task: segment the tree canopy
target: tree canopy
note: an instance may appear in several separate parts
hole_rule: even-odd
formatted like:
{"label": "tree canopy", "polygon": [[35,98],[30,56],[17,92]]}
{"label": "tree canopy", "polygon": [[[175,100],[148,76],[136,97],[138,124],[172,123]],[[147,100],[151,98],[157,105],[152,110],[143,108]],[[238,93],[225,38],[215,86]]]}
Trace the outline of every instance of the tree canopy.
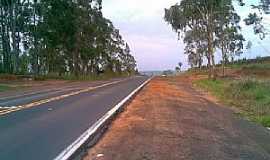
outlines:
{"label": "tree canopy", "polygon": [[[241,18],[237,13],[234,7],[234,0],[183,0],[178,3],[165,10],[165,14],[164,19],[183,40],[186,46],[185,47],[184,53],[188,55],[189,64],[193,67],[201,67],[205,58],[207,61],[209,72],[209,78],[216,78],[215,65],[215,55],[219,49],[222,54],[222,59],[223,69],[230,57],[232,61],[235,55],[241,55],[244,47],[244,43],[245,39],[241,32],[240,22]],[[263,25],[263,15],[270,13],[270,0],[260,0],[257,5],[252,5],[252,8],[259,10],[260,16],[256,13],[250,13],[248,17],[244,17],[244,22],[248,25],[254,25],[254,33],[259,35],[262,40],[268,32]],[[246,5],[244,0],[237,0],[241,6]]]}
{"label": "tree canopy", "polygon": [[[263,20],[265,14],[270,14],[270,1],[268,0],[259,0],[258,4],[254,5],[254,4],[251,6],[252,8],[258,11],[258,12],[249,13],[248,18],[247,16],[244,20],[247,26],[248,25],[252,25],[254,30],[254,33],[258,35],[262,39],[264,39],[267,34],[269,34],[269,30],[265,27],[265,23],[263,22],[264,18]],[[246,5],[246,0],[238,0],[242,6]]]}
{"label": "tree canopy", "polygon": [[27,74],[45,75],[50,73],[54,73],[60,75],[90,75],[108,71],[113,72],[126,72],[130,73],[135,71],[136,65],[136,61],[132,55],[129,47],[123,39],[118,29],[114,27],[111,21],[105,18],[102,13],[102,0],[1,0],[0,9],[0,73]]}
{"label": "tree canopy", "polygon": [[231,38],[233,35],[235,39],[234,44],[232,41],[228,42],[231,47],[237,50],[241,49],[240,43],[236,43],[235,41],[241,41],[245,39],[238,33],[237,24],[240,18],[235,12],[232,1],[224,0],[182,0],[181,2],[175,5],[168,9],[165,9],[165,19],[179,35],[184,37],[184,41],[186,45],[185,53],[189,55],[189,61],[192,66],[198,64],[200,67],[204,56],[208,59],[209,77],[215,78],[216,75],[215,70],[215,51],[216,47],[225,46],[220,44],[225,42],[225,34],[230,34]]}

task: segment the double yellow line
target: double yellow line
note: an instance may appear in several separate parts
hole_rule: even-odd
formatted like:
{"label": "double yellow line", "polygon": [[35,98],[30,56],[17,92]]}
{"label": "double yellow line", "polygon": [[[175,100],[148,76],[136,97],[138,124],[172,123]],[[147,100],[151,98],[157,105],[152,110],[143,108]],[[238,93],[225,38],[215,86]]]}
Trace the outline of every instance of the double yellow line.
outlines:
{"label": "double yellow line", "polygon": [[0,107],[4,110],[0,111],[0,116],[6,115],[13,112],[19,111],[21,110],[30,108],[44,104],[54,101],[60,100],[68,97],[76,95],[87,92],[100,88],[115,84],[117,84],[121,82],[128,80],[126,79],[122,80],[121,80],[104,84],[99,86],[91,87],[89,87],[85,89],[67,94],[51,98],[46,99],[31,103],[19,106],[7,107]]}

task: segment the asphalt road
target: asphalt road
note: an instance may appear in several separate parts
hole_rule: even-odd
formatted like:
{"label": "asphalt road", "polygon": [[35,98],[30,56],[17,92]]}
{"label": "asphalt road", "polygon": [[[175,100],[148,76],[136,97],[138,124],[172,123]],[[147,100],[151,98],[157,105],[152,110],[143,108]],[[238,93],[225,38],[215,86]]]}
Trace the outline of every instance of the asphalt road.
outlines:
{"label": "asphalt road", "polygon": [[[0,160],[49,160],[53,159],[62,151],[73,142],[86,130],[107,112],[140,85],[148,79],[148,77],[135,77],[123,80],[118,83],[113,84],[64,98],[39,105],[26,109],[0,116]],[[44,99],[55,97],[70,93],[75,91],[79,91],[84,88],[98,86],[110,82],[98,82],[100,83],[77,84],[74,86],[67,86],[56,88],[49,90],[39,91],[33,94],[29,93],[29,94],[4,97],[0,97],[0,106],[12,106],[23,105]]]}

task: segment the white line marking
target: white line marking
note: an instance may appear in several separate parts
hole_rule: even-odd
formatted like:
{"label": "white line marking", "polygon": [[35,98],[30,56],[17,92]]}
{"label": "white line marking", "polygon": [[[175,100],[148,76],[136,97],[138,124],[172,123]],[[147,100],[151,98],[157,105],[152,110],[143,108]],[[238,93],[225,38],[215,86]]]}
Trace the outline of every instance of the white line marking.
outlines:
{"label": "white line marking", "polygon": [[0,111],[0,116],[8,114],[14,112],[19,111],[23,109],[31,108],[32,107],[37,106],[54,101],[59,100],[72,96],[87,92],[100,88],[101,88],[115,84],[117,84],[130,79],[130,78],[126,79],[125,79],[108,83],[98,86],[93,87],[89,87],[85,89],[69,93],[70,94],[67,94],[55,97],[42,100],[28,104],[20,106],[18,106],[15,108],[9,108],[11,107],[4,108],[7,110]]}
{"label": "white line marking", "polygon": [[150,78],[137,88],[125,98],[108,112],[100,119],[93,125],[87,130],[76,140],[64,150],[53,160],[68,160],[93,134],[97,132],[100,127],[109,119],[131,98],[153,78]]}

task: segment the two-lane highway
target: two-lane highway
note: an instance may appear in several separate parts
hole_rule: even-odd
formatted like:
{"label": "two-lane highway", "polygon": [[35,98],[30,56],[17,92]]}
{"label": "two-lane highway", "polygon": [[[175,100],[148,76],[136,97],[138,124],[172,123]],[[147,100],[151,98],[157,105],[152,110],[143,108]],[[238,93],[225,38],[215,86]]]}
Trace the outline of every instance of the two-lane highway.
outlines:
{"label": "two-lane highway", "polygon": [[[34,104],[30,107],[16,111],[0,116],[0,160],[49,160],[53,159],[62,151],[78,138],[81,134],[91,126],[113,107],[149,78],[147,77],[135,77],[130,78],[100,83],[92,83],[65,88],[42,92],[39,94],[27,95],[15,98],[4,98],[0,99],[0,105],[12,107],[21,106],[26,106],[30,103]],[[42,101],[50,99],[52,101],[45,101],[47,103],[32,103],[38,101]],[[56,99],[52,99],[55,97],[63,97]]]}

